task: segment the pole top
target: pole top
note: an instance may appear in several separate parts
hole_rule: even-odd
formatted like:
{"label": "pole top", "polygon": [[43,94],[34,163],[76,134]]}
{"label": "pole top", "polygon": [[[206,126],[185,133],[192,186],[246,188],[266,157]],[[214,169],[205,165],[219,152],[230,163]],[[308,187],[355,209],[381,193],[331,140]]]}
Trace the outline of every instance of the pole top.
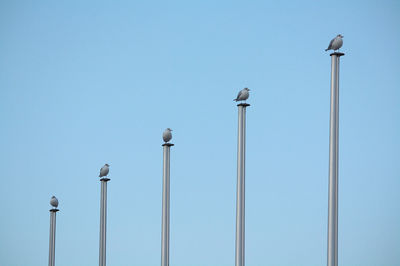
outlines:
{"label": "pole top", "polygon": [[250,106],[250,104],[246,103],[239,103],[241,104],[237,104],[237,106],[241,106],[246,107]]}
{"label": "pole top", "polygon": [[175,145],[171,143],[170,143],[166,143],[162,144],[162,146],[165,146],[170,147]]}
{"label": "pole top", "polygon": [[59,211],[59,210],[60,209],[54,208],[49,210],[50,212],[54,212],[55,213]]}
{"label": "pole top", "polygon": [[334,52],[329,55],[332,56],[334,55],[338,57],[346,55],[344,53],[338,52]]}
{"label": "pole top", "polygon": [[109,178],[105,177],[101,178],[100,181],[102,181],[106,182],[110,180]]}

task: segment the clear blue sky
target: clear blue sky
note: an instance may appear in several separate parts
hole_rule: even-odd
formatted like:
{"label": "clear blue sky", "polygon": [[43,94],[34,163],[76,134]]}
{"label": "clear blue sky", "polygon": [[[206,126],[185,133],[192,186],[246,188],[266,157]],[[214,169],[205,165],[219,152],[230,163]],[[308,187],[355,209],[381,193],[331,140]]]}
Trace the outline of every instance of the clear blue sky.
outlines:
{"label": "clear blue sky", "polygon": [[56,266],[85,266],[98,264],[99,213],[100,183],[97,176],[101,165],[110,164],[107,259],[108,265],[121,266],[130,265],[155,266],[160,264],[162,167],[162,132],[167,126],[174,130],[171,158],[171,244],[170,261],[172,266],[234,266],[237,117],[237,107],[232,100],[243,87],[248,86],[251,90],[247,115],[246,230],[246,266],[309,266],[326,264],[330,65],[330,54],[324,51],[331,39],[340,32],[344,37],[340,87],[339,225],[339,265],[344,266],[400,266],[400,165],[399,160],[400,136],[400,1],[395,1],[156,1],[0,1],[0,120],[1,124],[0,247],[0,266],[47,265],[50,199],[53,194],[59,198],[61,211],[57,215]]}

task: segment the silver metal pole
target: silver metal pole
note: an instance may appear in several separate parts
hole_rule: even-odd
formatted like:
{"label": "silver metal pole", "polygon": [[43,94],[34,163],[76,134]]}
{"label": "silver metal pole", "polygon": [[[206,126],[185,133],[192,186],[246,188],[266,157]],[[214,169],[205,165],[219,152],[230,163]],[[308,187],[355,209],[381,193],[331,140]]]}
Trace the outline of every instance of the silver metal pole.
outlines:
{"label": "silver metal pole", "polygon": [[107,211],[107,182],[111,179],[107,178],[102,178],[100,179],[101,183],[101,190],[100,211],[100,230],[99,251],[99,266],[106,266],[106,233]]}
{"label": "silver metal pole", "polygon": [[170,229],[170,147],[175,145],[170,143],[166,143],[162,145],[163,147],[163,190],[162,195],[162,223],[161,256],[161,266],[169,266],[169,245],[170,233],[169,235]]}
{"label": "silver metal pole", "polygon": [[238,108],[238,139],[237,162],[237,191],[236,214],[236,241],[235,266],[245,266],[245,146],[246,124],[246,107],[251,106],[245,103],[237,104]]}
{"label": "silver metal pole", "polygon": [[50,266],[54,266],[55,264],[55,242],[56,224],[56,212],[60,210],[55,208],[54,209],[50,209],[50,228],[49,247],[49,258],[48,265]]}
{"label": "silver metal pole", "polygon": [[328,233],[327,256],[327,266],[338,266],[338,146],[339,124],[339,68],[340,56],[344,56],[344,53],[335,52],[331,54],[331,91],[330,114],[330,128],[329,151],[329,185],[328,208]]}

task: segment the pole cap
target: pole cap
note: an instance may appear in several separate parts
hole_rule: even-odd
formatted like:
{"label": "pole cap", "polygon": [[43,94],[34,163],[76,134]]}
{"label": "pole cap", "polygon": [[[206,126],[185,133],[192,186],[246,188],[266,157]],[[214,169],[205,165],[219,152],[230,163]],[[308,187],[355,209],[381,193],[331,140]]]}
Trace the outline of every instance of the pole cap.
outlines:
{"label": "pole cap", "polygon": [[246,103],[239,103],[241,104],[237,104],[237,106],[241,106],[246,107],[250,106],[250,104]]}
{"label": "pole cap", "polygon": [[329,55],[332,56],[334,55],[340,57],[340,56],[344,56],[346,54],[339,52],[334,52]]}
{"label": "pole cap", "polygon": [[163,146],[167,146],[170,147],[175,145],[171,143],[170,143],[165,143],[161,145]]}

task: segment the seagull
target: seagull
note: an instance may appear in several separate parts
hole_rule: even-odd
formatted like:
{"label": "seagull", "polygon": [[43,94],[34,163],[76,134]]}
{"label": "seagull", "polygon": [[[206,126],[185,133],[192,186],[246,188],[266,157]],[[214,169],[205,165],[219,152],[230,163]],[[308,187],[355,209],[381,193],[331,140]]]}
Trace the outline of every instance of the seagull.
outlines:
{"label": "seagull", "polygon": [[239,93],[238,92],[237,98],[232,101],[237,101],[235,102],[240,101],[247,100],[249,97],[249,91],[251,91],[247,88],[242,89]]}
{"label": "seagull", "polygon": [[162,136],[165,143],[166,141],[166,143],[169,142],[172,138],[172,132],[171,134],[172,129],[168,128],[166,129],[164,130],[166,131],[164,131]]}
{"label": "seagull", "polygon": [[341,48],[343,44],[343,39],[342,41],[343,36],[340,34],[338,34],[335,38],[331,40],[327,49],[325,49],[325,51],[332,50],[336,51],[337,50]]}
{"label": "seagull", "polygon": [[106,164],[100,169],[100,172],[99,177],[103,177],[108,175],[109,171],[109,166],[110,165]]}
{"label": "seagull", "polygon": [[54,196],[52,196],[50,202],[51,205],[55,208],[57,208],[59,203],[58,204],[58,199]]}

